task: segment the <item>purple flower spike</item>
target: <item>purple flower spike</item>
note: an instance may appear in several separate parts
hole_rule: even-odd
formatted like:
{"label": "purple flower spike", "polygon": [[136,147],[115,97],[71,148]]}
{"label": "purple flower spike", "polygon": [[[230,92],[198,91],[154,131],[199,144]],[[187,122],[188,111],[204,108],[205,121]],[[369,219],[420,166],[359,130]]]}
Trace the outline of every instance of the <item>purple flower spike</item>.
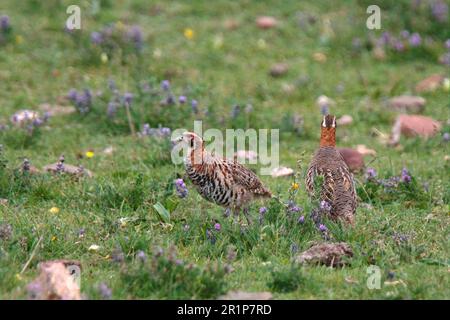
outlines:
{"label": "purple flower spike", "polygon": [[165,91],[168,91],[170,88],[170,84],[169,80],[163,80],[161,84],[161,88]]}
{"label": "purple flower spike", "polygon": [[103,41],[103,37],[101,33],[95,31],[91,33],[91,41],[93,44],[100,45]]}
{"label": "purple flower spike", "polygon": [[259,213],[262,215],[266,214],[267,212],[267,208],[266,207],[262,207],[259,209]]}
{"label": "purple flower spike", "polygon": [[184,179],[176,179],[174,183],[175,183],[176,190],[177,194],[180,198],[184,198],[187,196],[188,192],[187,188],[183,180]]}
{"label": "purple flower spike", "polygon": [[300,216],[298,219],[298,223],[301,224],[303,224],[305,221],[305,217],[304,216]]}
{"label": "purple flower spike", "polygon": [[187,99],[186,96],[182,95],[180,95],[178,100],[180,104],[182,104],[186,103]]}
{"label": "purple flower spike", "polygon": [[319,230],[322,232],[326,232],[328,230],[326,226],[322,224],[319,225]]}
{"label": "purple flower spike", "polygon": [[9,29],[10,27],[10,20],[9,16],[5,15],[4,15],[0,17],[0,29],[1,31],[5,31]]}
{"label": "purple flower spike", "polygon": [[421,37],[419,33],[413,33],[409,39],[409,42],[411,46],[415,47],[420,46],[420,45],[422,41]]}
{"label": "purple flower spike", "polygon": [[401,181],[405,183],[410,183],[412,178],[411,177],[407,169],[405,168],[403,168],[401,174]]}
{"label": "purple flower spike", "polygon": [[216,231],[220,231],[221,229],[221,225],[218,223],[217,222],[214,226],[214,228]]}
{"label": "purple flower spike", "polygon": [[320,204],[320,208],[323,210],[327,211],[331,211],[331,205],[326,201],[321,201]]}
{"label": "purple flower spike", "polygon": [[126,105],[130,105],[133,99],[133,94],[128,92],[126,92],[123,97],[123,100]]}

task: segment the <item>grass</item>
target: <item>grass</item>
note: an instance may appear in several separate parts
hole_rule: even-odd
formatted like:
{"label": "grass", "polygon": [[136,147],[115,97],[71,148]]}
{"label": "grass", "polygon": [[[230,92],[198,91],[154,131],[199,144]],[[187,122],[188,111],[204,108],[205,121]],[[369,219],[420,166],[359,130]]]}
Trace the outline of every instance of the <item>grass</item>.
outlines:
{"label": "grass", "polygon": [[[0,14],[9,14],[13,28],[9,41],[0,47],[0,123],[7,123],[11,114],[22,108],[37,109],[41,103],[59,104],[70,88],[105,92],[101,97],[95,97],[91,112],[86,115],[73,114],[53,117],[30,137],[20,129],[0,131],[6,168],[0,170],[0,197],[9,201],[0,207],[0,224],[11,224],[12,236],[0,242],[0,299],[27,298],[26,286],[37,274],[39,261],[64,258],[81,260],[82,268],[81,291],[89,298],[104,298],[98,288],[100,283],[108,284],[115,299],[150,298],[214,298],[229,290],[272,291],[276,299],[450,299],[449,266],[449,188],[449,147],[440,134],[428,140],[402,139],[401,149],[389,148],[372,134],[373,127],[388,134],[396,114],[383,105],[386,98],[412,92],[416,83],[434,72],[449,75],[449,69],[436,61],[444,50],[441,45],[402,54],[388,53],[385,60],[376,60],[370,50],[352,51],[352,38],[359,37],[365,41],[386,31],[398,32],[404,28],[428,34],[441,43],[450,37],[448,29],[412,11],[408,1],[382,1],[382,30],[369,31],[365,27],[367,1],[344,1],[339,3],[286,1],[282,3],[255,1],[196,1],[192,3],[180,1],[99,1],[101,10],[94,11],[91,2],[82,2],[82,29],[80,35],[71,36],[62,30],[67,16],[64,9],[74,1],[5,1],[0,4]],[[174,128],[192,128],[194,118],[202,118],[208,128],[280,128],[280,165],[296,168],[298,158],[302,160],[301,177],[318,143],[320,112],[314,101],[323,93],[337,101],[330,111],[338,115],[349,114],[355,119],[351,126],[338,128],[338,145],[352,147],[362,143],[378,152],[372,164],[381,178],[399,174],[406,166],[415,180],[413,190],[395,189],[392,195],[367,184],[362,173],[357,175],[359,196],[368,204],[358,208],[355,228],[349,229],[327,222],[334,237],[351,245],[355,253],[351,265],[338,269],[316,266],[298,268],[291,266],[293,244],[299,252],[322,240],[308,216],[310,207],[302,179],[293,200],[306,211],[306,223],[299,224],[285,213],[274,200],[265,203],[269,210],[263,222],[242,230],[224,217],[221,209],[203,200],[188,182],[189,196],[181,200],[173,195],[173,180],[183,173],[183,167],[172,165],[168,144],[152,138],[139,139],[130,135],[126,114],[121,110],[112,122],[105,114],[110,95],[107,86],[110,77],[115,80],[120,91],[138,92],[141,81],[149,81],[158,87],[161,80],[170,79],[174,95],[184,94],[199,101],[200,116],[188,111],[190,104],[159,108],[159,96],[136,95],[131,108],[133,123],[139,130],[144,122]],[[119,49],[112,50],[106,63],[101,62],[101,51],[89,44],[90,33],[118,20],[125,25],[140,24],[144,34],[144,47],[139,55]],[[94,177],[81,179],[46,174],[23,176],[18,170],[25,156],[38,168],[57,161],[63,153],[68,164],[81,164],[94,173]],[[424,114],[446,123],[449,116],[449,93],[441,89],[422,95],[428,100]],[[293,180],[262,176],[263,183],[286,199]],[[368,290],[366,270],[371,264],[381,267],[383,286],[378,290]],[[259,30],[253,21],[260,15],[272,15],[280,21],[278,28]],[[272,64],[285,61],[291,67],[285,76],[273,79],[268,73]],[[162,223],[153,206],[157,202],[172,206],[170,223]],[[253,111],[231,119],[232,106],[252,104]],[[298,134],[289,121],[295,113],[302,116],[305,123]],[[43,240],[25,273],[19,274],[41,236]],[[304,24],[300,12],[314,16],[317,22]],[[190,40],[182,35],[186,27],[194,30],[194,38]],[[318,51],[328,58],[322,64],[313,58]],[[149,259],[144,263],[135,256],[142,250]],[[231,19],[238,22],[236,30],[225,28]],[[255,204],[251,209],[255,221],[260,204]],[[100,246],[99,252],[88,251],[92,243]],[[390,273],[395,285],[384,284]],[[112,155],[102,151],[109,146],[114,146]],[[154,255],[157,247],[163,248],[163,256]],[[84,156],[87,150],[94,150],[94,158]],[[223,228],[219,231],[212,230],[218,221]],[[61,209],[56,215],[48,210],[53,207]],[[405,235],[406,240],[396,241],[398,234]],[[229,256],[230,249],[236,256],[233,260]],[[428,192],[421,188],[426,181]]]}

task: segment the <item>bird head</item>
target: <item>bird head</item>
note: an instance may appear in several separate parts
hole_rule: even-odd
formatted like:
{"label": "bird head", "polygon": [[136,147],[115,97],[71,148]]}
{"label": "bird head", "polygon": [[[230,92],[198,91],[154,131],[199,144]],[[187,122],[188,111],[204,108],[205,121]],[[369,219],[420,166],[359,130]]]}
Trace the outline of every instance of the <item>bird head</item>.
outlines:
{"label": "bird head", "polygon": [[325,115],[322,120],[321,127],[321,135],[320,146],[335,146],[336,144],[335,138],[336,128],[336,117],[332,115]]}
{"label": "bird head", "polygon": [[183,144],[189,148],[190,149],[194,149],[194,150],[203,145],[203,141],[201,137],[196,134],[195,133],[186,131],[180,136],[174,140],[172,141],[176,144]]}

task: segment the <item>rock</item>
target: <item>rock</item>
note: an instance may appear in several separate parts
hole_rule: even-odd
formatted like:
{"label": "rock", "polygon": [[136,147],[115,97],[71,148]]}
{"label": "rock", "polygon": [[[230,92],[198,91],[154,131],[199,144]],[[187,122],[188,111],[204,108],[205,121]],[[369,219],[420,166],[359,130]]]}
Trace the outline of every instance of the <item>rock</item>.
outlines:
{"label": "rock", "polygon": [[364,156],[368,155],[375,156],[376,156],[376,151],[372,149],[367,148],[365,145],[357,145],[356,150],[358,152]]}
{"label": "rock", "polygon": [[350,246],[347,243],[341,242],[339,243],[324,243],[315,245],[303,252],[295,258],[295,262],[301,264],[317,264],[329,266],[334,267],[339,267],[345,265],[347,262],[347,258],[351,258],[353,256],[353,252]]}
{"label": "rock", "polygon": [[313,54],[313,58],[316,62],[323,63],[327,61],[327,57],[324,53],[320,52],[317,52]]}
{"label": "rock", "polygon": [[385,60],[386,56],[385,50],[382,47],[378,46],[373,49],[372,53],[375,59],[380,61]]}
{"label": "rock", "polygon": [[52,261],[44,262],[39,264],[40,274],[34,281],[28,284],[27,288],[30,299],[39,300],[81,300],[80,288],[72,275],[71,277],[70,271],[66,266],[64,262],[56,260],[58,261]]}
{"label": "rock", "polygon": [[256,21],[257,26],[261,29],[269,29],[277,26],[278,22],[277,21],[274,17],[268,16],[260,16],[262,17],[258,17]]}
{"label": "rock", "polygon": [[92,252],[96,252],[99,251],[100,247],[99,245],[93,244],[88,248],[88,251]]}
{"label": "rock", "polygon": [[102,152],[104,153],[102,154],[111,155],[114,151],[115,150],[113,146],[110,146],[106,147]]}
{"label": "rock", "polygon": [[434,91],[440,87],[443,83],[445,77],[439,74],[435,74],[426,78],[421,81],[415,86],[415,90],[417,93],[430,92]]}
{"label": "rock", "polygon": [[76,112],[76,111],[75,107],[71,106],[52,105],[47,103],[46,103],[39,105],[39,110],[43,112],[47,112],[50,116],[65,115],[71,114]]}
{"label": "rock", "polygon": [[289,68],[288,64],[284,63],[278,63],[274,65],[273,65],[270,70],[270,75],[273,77],[279,77],[287,73],[289,69]]}
{"label": "rock", "polygon": [[294,174],[294,170],[290,168],[284,167],[276,167],[278,168],[274,168],[271,173],[271,176],[275,178],[277,177],[290,176]]}
{"label": "rock", "polygon": [[353,118],[349,115],[344,115],[335,121],[338,123],[336,124],[340,126],[345,126],[351,124],[353,122]]}
{"label": "rock", "polygon": [[391,138],[389,143],[392,145],[396,145],[400,140],[400,136],[403,135],[409,137],[419,136],[424,138],[428,138],[435,135],[441,128],[441,124],[435,120],[429,117],[418,115],[399,115],[396,120],[393,126],[392,131]]}
{"label": "rock", "polygon": [[258,155],[255,151],[249,150],[239,150],[235,153],[235,157],[238,159],[245,160],[256,160],[258,156]]}
{"label": "rock", "polygon": [[328,107],[333,106],[335,105],[335,101],[328,97],[324,95],[322,95],[318,97],[316,101],[317,106],[321,108],[324,107]]}
{"label": "rock", "polygon": [[237,20],[229,19],[225,21],[224,24],[225,29],[230,30],[234,30],[238,28],[239,26],[239,22]]}
{"label": "rock", "polygon": [[345,162],[348,166],[351,171],[353,172],[357,172],[361,170],[364,166],[364,162],[363,155],[356,150],[355,150],[351,148],[338,148],[339,153],[341,154]]}
{"label": "rock", "polygon": [[422,112],[425,107],[426,101],[424,98],[417,96],[412,96],[404,95],[402,96],[394,97],[390,99],[388,103],[389,107],[390,107],[396,111],[408,113],[417,113]]}
{"label": "rock", "polygon": [[[79,166],[75,166],[68,164],[64,163],[63,168],[63,173],[65,173],[78,176],[84,176],[91,177],[94,175],[93,174],[90,170],[83,168]],[[57,169],[58,163],[52,163],[54,164],[50,164],[43,167],[43,171],[54,173],[57,173],[58,171]]]}
{"label": "rock", "polygon": [[273,298],[272,293],[268,292],[256,292],[234,291],[230,291],[225,295],[218,297],[218,300],[269,300]]}

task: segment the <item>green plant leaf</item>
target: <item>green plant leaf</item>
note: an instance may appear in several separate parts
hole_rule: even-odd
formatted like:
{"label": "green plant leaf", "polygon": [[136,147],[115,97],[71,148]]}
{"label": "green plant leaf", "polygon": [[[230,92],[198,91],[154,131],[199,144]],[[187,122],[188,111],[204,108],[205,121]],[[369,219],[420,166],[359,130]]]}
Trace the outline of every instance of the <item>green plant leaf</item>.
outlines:
{"label": "green plant leaf", "polygon": [[157,212],[162,221],[166,222],[164,223],[169,223],[170,221],[170,214],[168,210],[159,202],[157,202],[157,203],[153,205],[153,207]]}

